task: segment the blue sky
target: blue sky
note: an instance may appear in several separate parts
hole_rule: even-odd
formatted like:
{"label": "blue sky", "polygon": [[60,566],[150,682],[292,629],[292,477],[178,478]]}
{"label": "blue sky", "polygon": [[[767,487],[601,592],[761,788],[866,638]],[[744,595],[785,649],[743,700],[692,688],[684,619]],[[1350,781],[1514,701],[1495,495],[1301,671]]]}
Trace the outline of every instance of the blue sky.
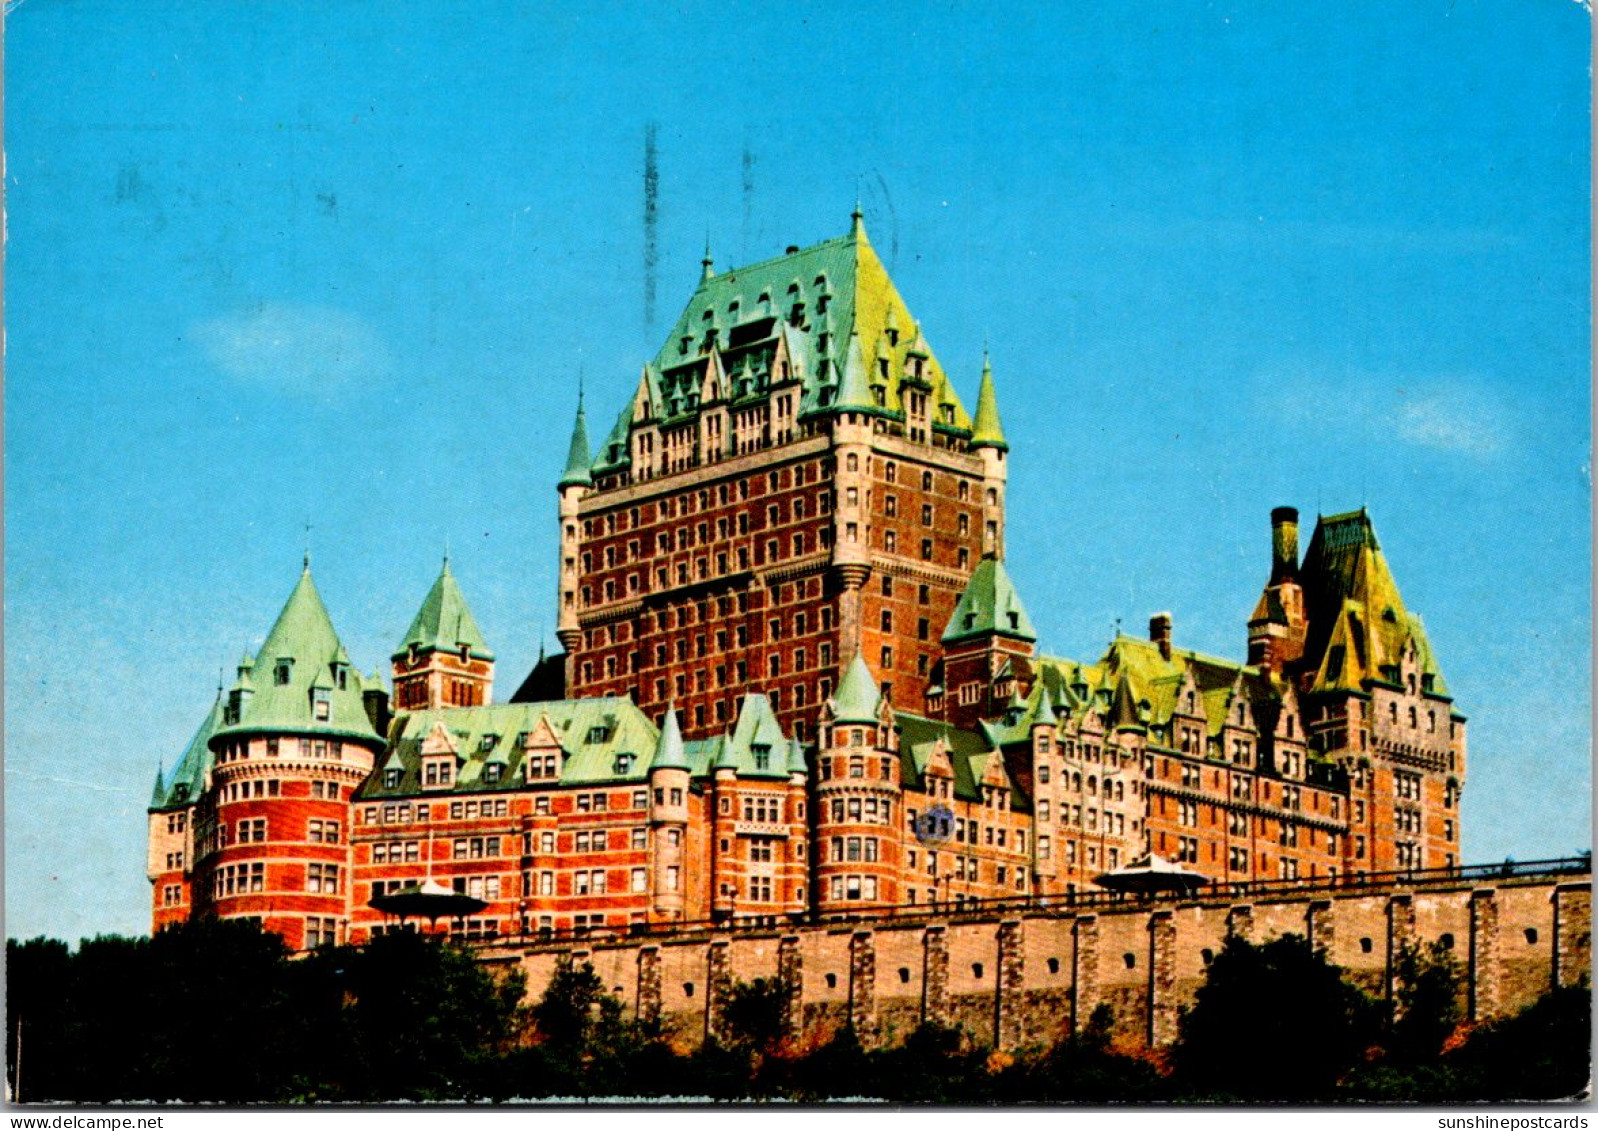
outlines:
{"label": "blue sky", "polygon": [[[6,31],[6,934],[145,931],[144,810],[157,763],[169,766],[209,707],[219,672],[262,638],[297,576],[308,521],[319,587],[357,664],[385,668],[445,549],[497,654],[507,695],[553,633],[555,494],[580,372],[598,418],[611,420],[693,287],[706,231],[722,267],[842,233],[858,190],[871,236],[970,407],[988,339],[1013,453],[1009,563],[1050,653],[1096,657],[1115,628],[1170,608],[1179,644],[1236,657],[1269,560],[1268,509],[1292,503],[1312,517],[1368,504],[1408,605],[1423,615],[1472,731],[1464,829],[1467,860],[1558,856],[1590,845],[1589,15],[1567,0],[1480,4],[993,6],[172,3],[30,0],[9,6]],[[657,304],[646,319],[642,166],[649,123],[659,151]]]}

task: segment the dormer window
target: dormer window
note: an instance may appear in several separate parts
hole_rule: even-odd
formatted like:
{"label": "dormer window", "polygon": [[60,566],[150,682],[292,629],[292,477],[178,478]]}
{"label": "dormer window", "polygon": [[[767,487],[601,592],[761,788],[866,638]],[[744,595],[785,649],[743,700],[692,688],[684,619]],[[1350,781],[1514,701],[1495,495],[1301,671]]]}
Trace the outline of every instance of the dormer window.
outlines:
{"label": "dormer window", "polygon": [[334,681],[336,686],[339,690],[347,690],[349,667],[346,663],[336,662],[332,666],[332,672]]}
{"label": "dormer window", "polygon": [[189,795],[189,785],[186,783],[178,783],[174,789],[174,798],[178,801],[186,801]]}
{"label": "dormer window", "polygon": [[490,733],[486,733],[481,737],[480,744],[480,750],[483,752],[488,752],[494,749],[498,742],[500,736]]}
{"label": "dormer window", "polygon": [[613,761],[613,773],[617,775],[624,775],[630,773],[636,756],[630,752],[617,753]]}
{"label": "dormer window", "polygon": [[468,644],[462,643],[460,646],[460,661],[464,664],[468,663],[470,658],[470,648]]}
{"label": "dormer window", "polygon": [[292,672],[293,658],[278,658],[274,665],[274,685],[283,686],[290,683]]}
{"label": "dormer window", "polygon": [[402,772],[399,768],[391,768],[384,771],[383,784],[385,789],[393,790],[398,788],[400,784]]}
{"label": "dormer window", "polygon": [[751,746],[756,769],[765,770],[770,768],[770,762],[771,748],[769,744],[755,744]]}
{"label": "dormer window", "polygon": [[607,724],[600,724],[591,727],[588,732],[586,741],[591,744],[603,743],[609,740],[611,733],[611,727]]}
{"label": "dormer window", "polygon": [[484,773],[484,779],[486,783],[492,784],[497,783],[501,780],[504,768],[503,764],[497,762],[488,764],[485,768]]}
{"label": "dormer window", "polygon": [[331,713],[331,688],[316,687],[312,689],[311,696],[314,718],[318,721],[329,721]]}
{"label": "dormer window", "polygon": [[453,756],[425,759],[423,767],[423,784],[425,788],[447,788],[453,784],[454,764]]}

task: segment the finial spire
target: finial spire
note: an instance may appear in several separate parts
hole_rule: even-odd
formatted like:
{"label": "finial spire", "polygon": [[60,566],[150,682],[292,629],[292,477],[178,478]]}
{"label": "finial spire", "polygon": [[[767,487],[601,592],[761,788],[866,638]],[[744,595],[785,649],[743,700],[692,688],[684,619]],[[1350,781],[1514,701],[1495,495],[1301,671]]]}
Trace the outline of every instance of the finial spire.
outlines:
{"label": "finial spire", "polygon": [[308,518],[304,523],[305,540],[304,538],[304,548],[302,560],[302,568],[303,572],[309,572],[311,565],[311,535],[312,525]]}
{"label": "finial spire", "polygon": [[858,179],[855,203],[851,215],[851,234],[857,236],[863,234],[863,214]]}
{"label": "finial spire", "polygon": [[704,252],[702,262],[701,284],[714,276],[713,263],[709,228],[707,227]]}

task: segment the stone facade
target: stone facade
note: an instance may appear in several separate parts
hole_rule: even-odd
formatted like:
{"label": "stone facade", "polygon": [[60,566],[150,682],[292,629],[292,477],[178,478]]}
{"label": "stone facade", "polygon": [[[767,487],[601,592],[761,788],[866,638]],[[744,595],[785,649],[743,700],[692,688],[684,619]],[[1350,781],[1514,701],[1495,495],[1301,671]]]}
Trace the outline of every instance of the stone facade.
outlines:
{"label": "stone facade", "polygon": [[[824,1037],[851,1023],[866,1045],[899,1043],[923,1021],[960,1025],[977,1043],[1008,1050],[1051,1044],[1083,1025],[1101,1002],[1113,1008],[1113,1041],[1123,1049],[1163,1047],[1177,1039],[1180,1011],[1192,1003],[1209,963],[1239,925],[1238,908],[1221,900],[1138,906],[1132,903],[1080,914],[1061,909],[1016,915],[883,920],[867,929],[815,926],[784,935],[757,931],[695,934],[641,944],[618,939],[571,951],[568,944],[487,948],[484,957],[519,962],[528,976],[528,995],[535,1000],[549,976],[565,961],[590,961],[609,985],[625,971],[636,971],[637,987],[618,981],[616,992],[684,1044],[694,1044],[719,1025],[719,1007],[735,979],[786,978],[798,1036]],[[1569,984],[1590,971],[1590,878],[1528,876],[1506,879],[1489,888],[1447,885],[1264,898],[1251,907],[1257,941],[1304,932],[1307,921],[1331,960],[1369,992],[1392,993],[1387,973],[1403,944],[1440,945],[1454,954],[1477,1023],[1512,1014],[1559,984]],[[1503,926],[1504,951],[1482,944],[1483,908],[1491,906]]]}

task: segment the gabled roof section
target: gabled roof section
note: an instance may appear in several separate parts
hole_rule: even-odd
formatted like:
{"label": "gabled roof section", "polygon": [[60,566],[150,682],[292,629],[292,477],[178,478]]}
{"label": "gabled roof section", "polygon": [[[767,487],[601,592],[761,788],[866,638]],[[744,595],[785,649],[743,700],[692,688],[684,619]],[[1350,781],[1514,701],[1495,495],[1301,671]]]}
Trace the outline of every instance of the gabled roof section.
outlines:
{"label": "gabled roof section", "polygon": [[221,726],[224,715],[224,699],[219,693],[201,725],[190,739],[169,778],[163,783],[159,768],[156,781],[156,788],[151,800],[150,811],[183,808],[197,801],[204,787],[207,776],[213,764],[213,757],[209,744],[211,738]]}
{"label": "gabled roof section", "polygon": [[[216,736],[269,732],[316,734],[375,742],[379,739],[365,710],[362,694],[365,684],[358,670],[348,660],[316,588],[307,562],[293,590],[256,656],[252,694],[243,706],[238,721],[217,730]],[[312,701],[326,698],[327,718],[318,718]]]}
{"label": "gabled roof section", "polygon": [[985,557],[979,562],[959,600],[941,638],[943,643],[948,644],[980,636],[994,634],[1035,643],[1037,635],[1018,593],[1002,564],[996,557]]}
{"label": "gabled roof section", "polygon": [[464,647],[477,659],[489,661],[494,659],[458,585],[452,574],[447,556],[439,573],[394,655],[396,659],[404,655],[413,647],[423,651],[458,652]]}

